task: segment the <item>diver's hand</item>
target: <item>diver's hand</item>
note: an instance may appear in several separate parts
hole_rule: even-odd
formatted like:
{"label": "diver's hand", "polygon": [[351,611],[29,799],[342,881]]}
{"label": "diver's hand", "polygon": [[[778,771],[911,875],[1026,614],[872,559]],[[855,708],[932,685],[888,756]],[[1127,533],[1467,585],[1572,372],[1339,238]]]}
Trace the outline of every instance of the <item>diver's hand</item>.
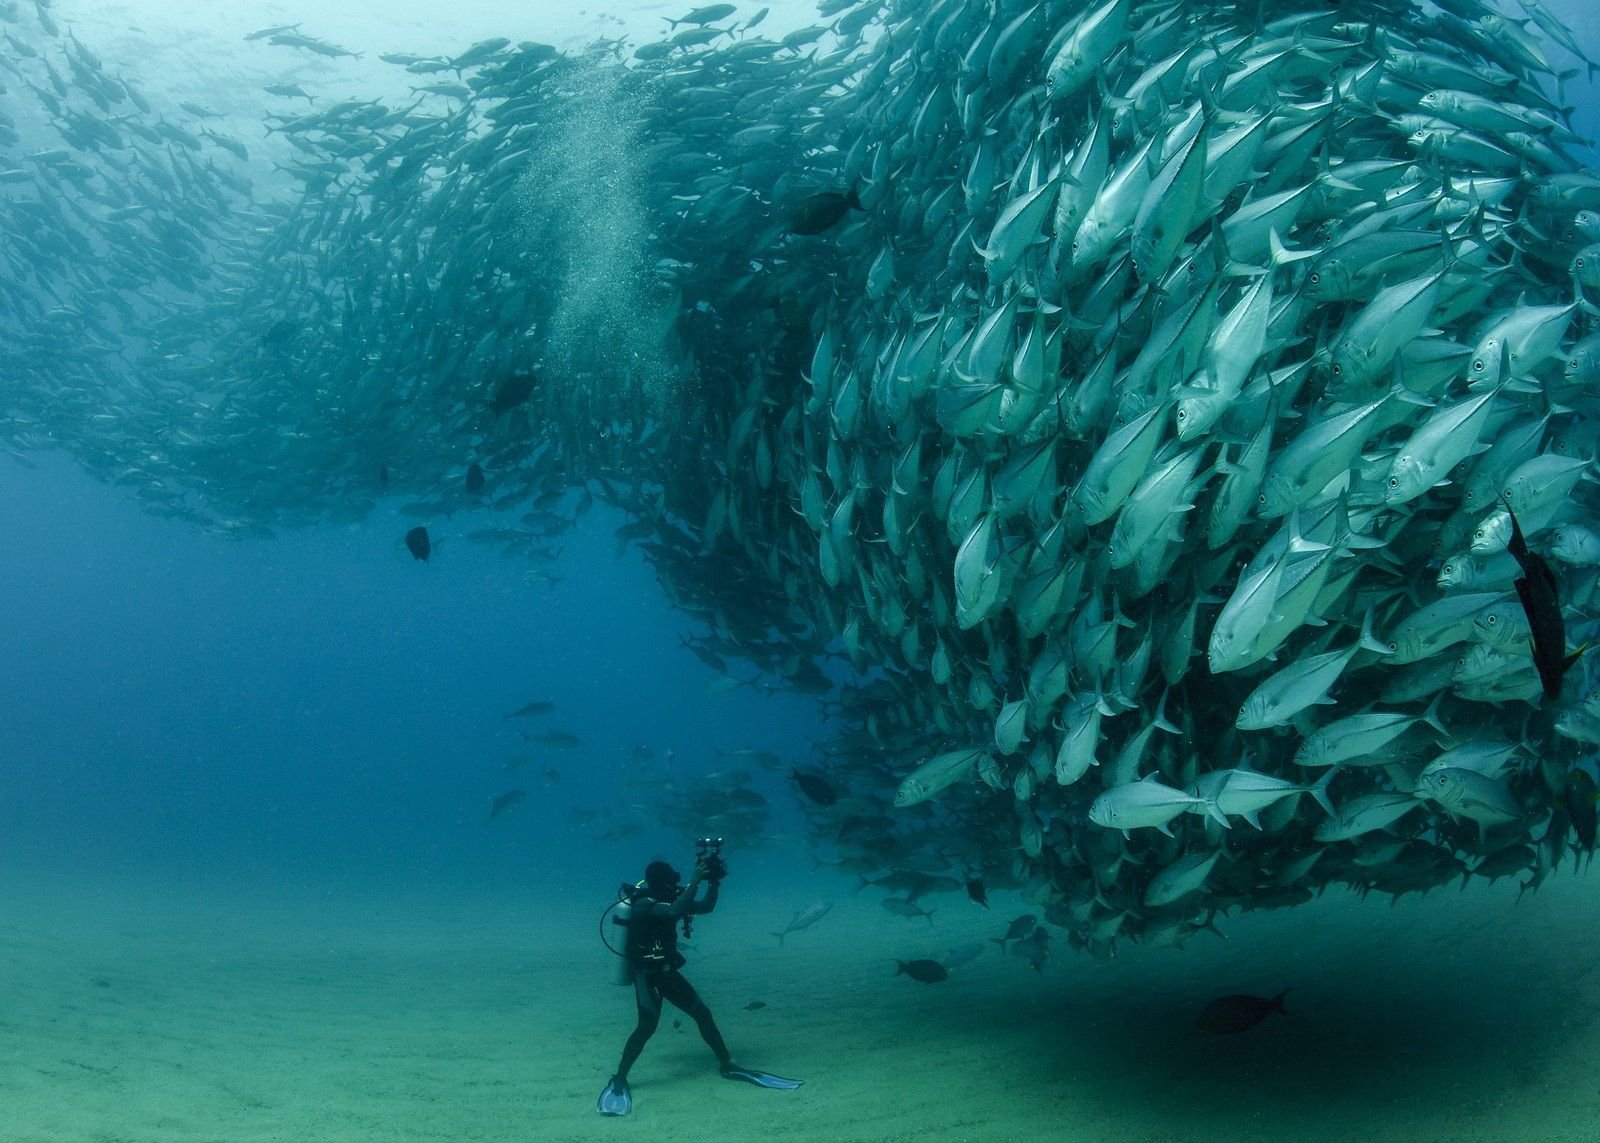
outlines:
{"label": "diver's hand", "polygon": [[696,863],[691,873],[691,884],[696,884],[708,879],[710,872],[708,865],[704,859],[700,859]]}

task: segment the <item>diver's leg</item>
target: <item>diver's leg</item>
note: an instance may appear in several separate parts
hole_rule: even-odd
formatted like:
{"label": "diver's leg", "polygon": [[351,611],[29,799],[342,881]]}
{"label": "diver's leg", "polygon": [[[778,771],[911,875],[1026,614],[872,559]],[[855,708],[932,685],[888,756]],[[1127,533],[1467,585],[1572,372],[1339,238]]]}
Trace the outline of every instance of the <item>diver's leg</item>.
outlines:
{"label": "diver's leg", "polygon": [[668,973],[660,983],[660,995],[694,1019],[704,1040],[716,1055],[720,1066],[725,1068],[731,1064],[731,1055],[708,1007],[690,983],[678,973]]}
{"label": "diver's leg", "polygon": [[652,980],[653,974],[637,969],[634,980],[638,1018],[637,1026],[627,1041],[616,1076],[626,1081],[629,1071],[658,1026],[661,1013],[661,999],[656,982]]}

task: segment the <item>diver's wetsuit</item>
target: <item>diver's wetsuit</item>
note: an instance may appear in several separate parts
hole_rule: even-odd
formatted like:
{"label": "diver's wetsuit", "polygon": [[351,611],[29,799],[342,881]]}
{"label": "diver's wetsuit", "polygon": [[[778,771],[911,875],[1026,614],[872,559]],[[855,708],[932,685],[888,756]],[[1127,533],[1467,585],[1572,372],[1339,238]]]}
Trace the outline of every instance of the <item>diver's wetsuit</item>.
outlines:
{"label": "diver's wetsuit", "polygon": [[[635,988],[638,1022],[627,1042],[616,1075],[625,1082],[628,1072],[659,1025],[663,998],[694,1019],[704,1040],[716,1055],[720,1066],[725,1068],[731,1064],[730,1053],[707,1005],[678,970],[687,962],[677,948],[677,924],[681,915],[698,915],[711,912],[716,904],[720,883],[713,881],[704,898],[690,903],[685,914],[680,914],[670,903],[643,896],[638,898],[632,911],[624,950]],[[692,884],[684,893],[694,894],[697,888]],[[663,959],[653,959],[658,952]]]}

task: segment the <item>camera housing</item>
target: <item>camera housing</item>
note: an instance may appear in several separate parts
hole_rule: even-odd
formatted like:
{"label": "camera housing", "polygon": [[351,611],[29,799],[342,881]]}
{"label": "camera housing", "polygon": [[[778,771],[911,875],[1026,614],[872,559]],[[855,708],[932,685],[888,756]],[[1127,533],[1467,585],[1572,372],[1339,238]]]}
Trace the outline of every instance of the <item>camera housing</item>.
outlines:
{"label": "camera housing", "polygon": [[714,882],[719,882],[727,875],[727,868],[721,857],[720,852],[725,840],[721,838],[701,838],[696,841],[696,855],[697,861],[706,863],[709,879]]}

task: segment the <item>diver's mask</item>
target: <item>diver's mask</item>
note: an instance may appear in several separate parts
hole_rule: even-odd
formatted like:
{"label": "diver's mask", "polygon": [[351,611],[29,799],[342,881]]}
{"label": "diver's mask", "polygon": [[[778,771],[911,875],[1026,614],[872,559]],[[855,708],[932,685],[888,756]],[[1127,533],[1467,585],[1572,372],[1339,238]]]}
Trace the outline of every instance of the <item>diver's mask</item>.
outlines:
{"label": "diver's mask", "polygon": [[645,872],[645,879],[639,883],[638,890],[657,901],[670,904],[678,899],[684,890],[681,874],[669,864],[663,861],[649,863]]}

